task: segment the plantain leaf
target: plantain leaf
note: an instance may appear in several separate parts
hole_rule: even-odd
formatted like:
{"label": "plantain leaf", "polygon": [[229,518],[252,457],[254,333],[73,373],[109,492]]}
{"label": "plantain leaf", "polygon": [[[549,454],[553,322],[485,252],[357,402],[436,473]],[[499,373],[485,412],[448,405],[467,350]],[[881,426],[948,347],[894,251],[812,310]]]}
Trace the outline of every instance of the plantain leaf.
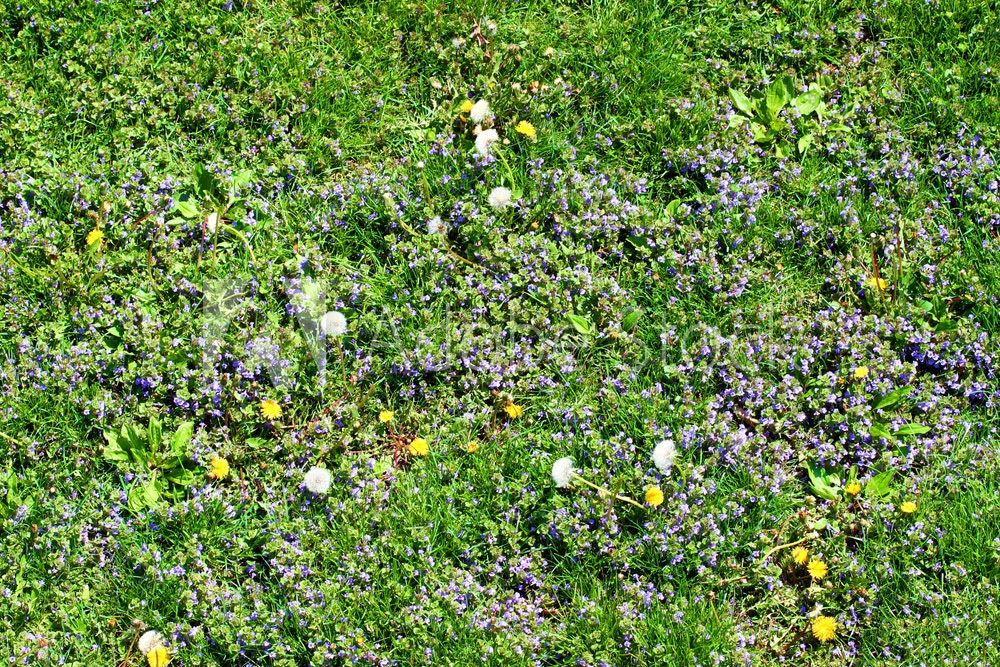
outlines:
{"label": "plantain leaf", "polygon": [[804,116],[816,111],[822,101],[821,94],[816,90],[811,90],[800,95],[792,100],[792,105]]}
{"label": "plantain leaf", "polygon": [[812,490],[819,497],[830,500],[838,500],[840,496],[839,489],[839,476],[833,475],[819,467],[815,466],[810,463],[807,468]]}
{"label": "plantain leaf", "polygon": [[741,92],[735,89],[731,88],[729,90],[729,96],[735,107],[740,111],[748,116],[753,116],[753,106],[750,100]]}
{"label": "plantain leaf", "polygon": [[893,434],[886,429],[884,425],[877,423],[873,423],[869,430],[870,435],[873,437],[885,438],[890,440],[893,438]]}
{"label": "plantain leaf", "polygon": [[158,419],[154,416],[150,418],[149,426],[147,430],[147,440],[150,447],[150,452],[155,453],[157,452],[162,441],[162,426]]}
{"label": "plantain leaf", "polygon": [[881,398],[874,406],[875,409],[882,409],[889,408],[895,405],[912,391],[912,387],[905,386],[898,388]]}
{"label": "plantain leaf", "polygon": [[894,473],[894,470],[888,470],[877,475],[868,481],[865,487],[865,495],[872,497],[883,497],[890,494],[890,483]]}
{"label": "plantain leaf", "polygon": [[577,332],[588,336],[593,330],[591,323],[584,317],[574,314],[567,314],[566,318]]}
{"label": "plantain leaf", "polygon": [[791,101],[793,89],[793,84],[789,76],[783,76],[773,82],[768,86],[765,97],[768,112],[772,118],[776,118],[781,110]]}
{"label": "plantain leaf", "polygon": [[622,321],[622,329],[627,332],[632,330],[637,326],[642,314],[642,309],[636,309],[625,316]]}
{"label": "plantain leaf", "polygon": [[905,424],[895,431],[895,435],[899,436],[906,435],[919,435],[927,433],[931,430],[930,427],[919,424],[911,423],[909,424]]}
{"label": "plantain leaf", "polygon": [[181,457],[186,455],[188,445],[192,439],[194,422],[183,422],[176,430],[171,439],[171,454],[176,457]]}

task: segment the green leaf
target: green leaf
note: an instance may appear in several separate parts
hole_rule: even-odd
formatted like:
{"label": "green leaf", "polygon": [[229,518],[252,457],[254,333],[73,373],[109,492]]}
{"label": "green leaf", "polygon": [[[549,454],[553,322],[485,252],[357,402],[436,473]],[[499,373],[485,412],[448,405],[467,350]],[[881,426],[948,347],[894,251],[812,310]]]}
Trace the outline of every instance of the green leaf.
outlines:
{"label": "green leaf", "polygon": [[797,146],[798,151],[800,155],[804,155],[808,149],[811,145],[814,139],[814,135],[810,133],[803,136],[798,139]]}
{"label": "green leaf", "polygon": [[164,476],[167,480],[175,484],[185,486],[189,486],[195,482],[195,475],[193,471],[185,468],[181,465],[176,465],[164,470]]}
{"label": "green leaf", "polygon": [[833,123],[828,125],[826,129],[830,131],[850,132],[850,128],[842,123]]}
{"label": "green leaf", "polygon": [[773,135],[771,135],[766,127],[757,123],[751,123],[751,127],[753,138],[756,143],[767,143],[773,140]]}
{"label": "green leaf", "polygon": [[170,451],[173,456],[182,457],[186,455],[188,446],[193,436],[193,431],[194,423],[190,422],[183,422],[177,429],[171,438]]}
{"label": "green leaf", "polygon": [[883,497],[890,494],[890,483],[894,474],[894,470],[888,470],[877,475],[868,481],[865,487],[865,495],[872,497]]}
{"label": "green leaf", "polygon": [[593,332],[593,328],[590,322],[584,317],[574,314],[567,314],[566,318],[576,331],[581,334],[588,335]]}
{"label": "green leaf", "polygon": [[810,90],[802,94],[792,100],[793,106],[804,116],[814,112],[819,106],[822,100],[821,94],[816,90]]}
{"label": "green leaf", "polygon": [[776,117],[783,108],[791,101],[793,90],[793,85],[790,77],[784,76],[771,83],[768,87],[766,93],[766,99],[767,109],[772,117]]}
{"label": "green leaf", "polygon": [[196,165],[194,172],[196,181],[196,189],[200,195],[216,198],[218,185],[216,177],[202,165]]}
{"label": "green leaf", "polygon": [[898,388],[881,398],[874,406],[875,409],[885,409],[894,406],[911,392],[913,388],[908,386]]}
{"label": "green leaf", "polygon": [[137,513],[147,508],[143,494],[143,488],[139,485],[133,485],[129,491],[128,496],[128,505],[129,509]]}
{"label": "green leaf", "polygon": [[155,453],[157,452],[162,441],[162,426],[158,419],[154,416],[150,418],[148,430],[147,431],[147,439],[150,446],[150,452]]}
{"label": "green leaf", "polygon": [[253,177],[252,171],[248,170],[239,171],[234,178],[232,186],[234,192],[238,191],[247,186],[251,181]]}
{"label": "green leaf", "polygon": [[195,203],[190,200],[177,200],[175,203],[175,207],[185,219],[192,219],[200,217],[201,213],[199,208]]}
{"label": "green leaf", "polygon": [[869,430],[870,436],[880,438],[893,439],[892,433],[887,430],[883,424],[873,423]]}
{"label": "green leaf", "polygon": [[142,495],[147,507],[153,508],[161,496],[158,486],[154,477],[144,484],[142,488]]}
{"label": "green leaf", "polygon": [[108,443],[103,452],[103,458],[107,460],[122,462],[127,462],[129,458],[128,454],[119,444],[118,436],[112,431],[105,431],[104,436]]}
{"label": "green leaf", "polygon": [[373,470],[374,475],[378,477],[392,469],[393,465],[392,458],[389,456],[383,456],[377,460]]}
{"label": "green leaf", "polygon": [[840,477],[827,472],[823,469],[808,463],[807,468],[812,490],[819,497],[830,500],[838,500],[840,496],[839,489]]}
{"label": "green leaf", "polygon": [[139,462],[145,464],[148,460],[149,455],[147,449],[147,443],[145,431],[131,424],[123,426],[119,440],[119,444],[128,454],[130,459],[134,462]]}
{"label": "green leaf", "polygon": [[637,325],[642,315],[642,309],[637,309],[627,314],[622,321],[622,329],[627,332],[633,330]]}
{"label": "green leaf", "polygon": [[677,217],[677,213],[681,204],[682,203],[680,199],[674,199],[667,204],[664,210],[671,219],[675,219]]}
{"label": "green leaf", "polygon": [[904,425],[895,431],[895,435],[899,436],[910,435],[919,435],[927,433],[931,430],[930,427],[919,424],[912,423]]}
{"label": "green leaf", "polygon": [[733,88],[729,88],[729,96],[735,107],[740,111],[748,116],[753,116],[753,107],[751,101],[741,92]]}

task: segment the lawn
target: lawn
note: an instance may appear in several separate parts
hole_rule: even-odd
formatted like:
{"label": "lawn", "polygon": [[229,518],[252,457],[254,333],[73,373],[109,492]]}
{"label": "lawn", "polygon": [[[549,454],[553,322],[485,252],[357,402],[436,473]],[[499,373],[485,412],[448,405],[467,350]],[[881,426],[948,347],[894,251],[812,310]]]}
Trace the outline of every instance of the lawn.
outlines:
{"label": "lawn", "polygon": [[591,2],[247,1],[0,0],[0,608],[0,658],[13,665],[433,665],[558,666],[1000,665],[1000,621],[1000,378],[1000,11],[989,1],[792,2],[601,0]]}

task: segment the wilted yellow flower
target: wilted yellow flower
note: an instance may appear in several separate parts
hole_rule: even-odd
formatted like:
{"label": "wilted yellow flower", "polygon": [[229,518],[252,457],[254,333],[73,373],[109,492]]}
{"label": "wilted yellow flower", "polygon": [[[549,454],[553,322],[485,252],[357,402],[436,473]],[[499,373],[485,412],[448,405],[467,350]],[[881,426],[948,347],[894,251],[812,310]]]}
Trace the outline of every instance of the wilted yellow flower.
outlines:
{"label": "wilted yellow flower", "polygon": [[466,449],[468,453],[475,453],[480,445],[475,441],[471,441],[466,444]]}
{"label": "wilted yellow flower", "polygon": [[828,567],[826,563],[818,559],[812,559],[808,564],[807,569],[811,577],[816,580],[821,580],[828,574]]}
{"label": "wilted yellow flower", "polygon": [[212,479],[221,480],[225,478],[229,475],[231,468],[226,458],[216,457],[210,461],[210,470],[209,475]]}
{"label": "wilted yellow flower", "polygon": [[802,565],[806,564],[808,560],[809,555],[809,551],[807,548],[799,546],[792,550],[792,557],[795,563]]}
{"label": "wilted yellow flower", "polygon": [[146,654],[149,667],[163,667],[167,665],[170,660],[170,656],[166,647],[162,646],[158,646]]}
{"label": "wilted yellow flower", "polygon": [[513,403],[508,403],[504,409],[509,418],[514,419],[521,417],[523,414],[523,408],[520,406]]}
{"label": "wilted yellow flower", "polygon": [[877,289],[880,291],[885,291],[888,287],[888,283],[885,279],[873,276],[866,283],[868,287]]}
{"label": "wilted yellow flower", "polygon": [[388,423],[392,421],[394,417],[394,412],[387,410],[383,410],[379,412],[378,418],[379,422],[384,423]]}
{"label": "wilted yellow flower", "polygon": [[535,137],[537,133],[536,129],[529,121],[522,120],[514,127],[515,131],[525,136],[529,137]]}
{"label": "wilted yellow flower", "polygon": [[462,103],[460,107],[460,112],[467,114],[471,112],[473,107],[473,103],[470,99],[465,99]]}
{"label": "wilted yellow flower", "polygon": [[421,457],[428,455],[429,451],[429,445],[426,439],[419,437],[415,437],[408,447],[409,455]]}
{"label": "wilted yellow flower", "polygon": [[917,507],[916,503],[912,501],[907,501],[902,503],[899,510],[905,514],[911,514],[916,511]]}
{"label": "wilted yellow flower", "polygon": [[854,370],[853,375],[853,379],[857,380],[861,380],[865,378],[869,375],[869,368],[864,366],[858,368]]}
{"label": "wilted yellow flower", "polygon": [[86,238],[86,242],[88,246],[92,246],[97,244],[104,239],[104,234],[99,228],[95,227],[94,229],[89,232]]}
{"label": "wilted yellow flower", "polygon": [[846,493],[850,495],[855,496],[861,493],[862,487],[860,483],[856,481],[847,484],[844,489]]}
{"label": "wilted yellow flower", "polygon": [[836,634],[837,624],[834,618],[827,616],[819,616],[812,622],[812,632],[815,638],[821,642],[826,642],[834,639]]}
{"label": "wilted yellow flower", "polygon": [[656,507],[662,504],[664,500],[664,492],[658,487],[654,486],[646,490],[645,497],[646,503],[654,507]]}
{"label": "wilted yellow flower", "polygon": [[260,407],[260,412],[263,417],[268,420],[273,420],[279,418],[282,414],[282,408],[277,402],[269,399],[262,401]]}

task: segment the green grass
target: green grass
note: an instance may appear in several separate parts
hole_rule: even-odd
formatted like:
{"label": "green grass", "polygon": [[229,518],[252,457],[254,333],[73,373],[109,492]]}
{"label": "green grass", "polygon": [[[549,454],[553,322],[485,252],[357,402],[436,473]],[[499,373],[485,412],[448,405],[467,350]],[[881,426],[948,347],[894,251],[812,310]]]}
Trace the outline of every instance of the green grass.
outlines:
{"label": "green grass", "polygon": [[[424,664],[561,665],[995,664],[1000,532],[994,409],[961,393],[973,379],[996,391],[996,379],[970,362],[955,372],[905,368],[903,318],[966,355],[980,329],[991,354],[998,334],[996,229],[976,218],[995,213],[996,162],[953,187],[926,167],[950,152],[968,157],[972,136],[995,160],[1000,134],[1000,16],[991,2],[844,3],[599,0],[589,2],[212,2],[0,2],[0,521],[0,648],[12,664],[143,663],[132,646],[140,625],[168,633],[174,665]],[[235,475],[223,484],[197,480],[178,503],[130,513],[123,496],[150,473],[102,460],[103,432],[153,417],[198,423],[189,454],[201,466],[216,452],[231,461]],[[723,120],[730,87],[751,94],[786,73],[800,86],[829,75],[828,118],[849,130],[818,130],[815,147],[782,161]],[[784,385],[845,376],[864,363],[886,382],[913,381],[914,399],[886,418],[873,406],[888,389],[845,385],[866,401],[802,426],[772,426],[813,404],[780,407]],[[172,198],[191,193],[200,164],[227,178],[245,168],[253,177],[240,205],[256,215],[211,239],[173,223]],[[321,384],[284,279],[314,280],[350,320],[349,334],[328,349],[328,384]],[[245,303],[223,341],[232,358],[261,368],[248,379],[234,364],[200,381],[205,284],[246,279]],[[802,464],[831,458],[870,471],[898,467],[890,498],[824,505],[812,496]],[[902,438],[860,461],[851,442],[808,440],[835,421],[933,424],[943,439],[974,423],[970,436],[933,444]],[[638,510],[586,490],[557,490],[548,472],[558,456],[572,456],[587,479],[641,501],[647,485],[664,485],[669,501],[656,511]],[[471,127],[457,110],[462,100],[486,98],[492,106],[504,161],[483,169],[470,165]],[[675,439],[694,428],[673,475],[656,481],[648,454],[667,426]],[[832,565],[827,581],[810,582],[776,546],[804,540]],[[393,435],[430,437],[430,457],[392,461],[390,432],[374,418],[382,408],[394,410]],[[245,347],[257,335],[275,342],[292,381],[276,387]],[[497,184],[521,191],[525,212],[493,215],[484,200]],[[335,487],[322,499],[300,490],[301,473],[319,463],[335,473]],[[823,645],[809,636],[809,617],[821,608],[840,619],[839,638]],[[734,419],[725,398],[757,381],[763,398]],[[533,169],[545,174],[608,179],[552,193]],[[717,183],[730,178],[755,196],[753,205],[725,205]],[[876,253],[896,292],[862,291]],[[461,220],[445,242],[423,233],[431,214]],[[275,428],[262,422],[257,404],[278,398],[286,411]],[[797,371],[813,336],[826,356]],[[610,233],[592,220],[610,213],[629,219]],[[638,213],[621,212],[604,188],[636,204]],[[534,141],[514,133],[517,119],[538,127]],[[84,241],[97,224],[107,239],[98,251]],[[585,316],[594,332],[573,330],[565,314]],[[526,407],[523,419],[504,417],[507,398]],[[219,413],[210,415],[210,380],[219,383]],[[666,214],[674,199],[702,214]],[[622,331],[623,318],[641,309],[635,331]],[[913,497],[919,511],[906,518],[896,508]],[[386,190],[402,205],[402,219],[381,198]],[[428,154],[456,146],[465,154]]]}

